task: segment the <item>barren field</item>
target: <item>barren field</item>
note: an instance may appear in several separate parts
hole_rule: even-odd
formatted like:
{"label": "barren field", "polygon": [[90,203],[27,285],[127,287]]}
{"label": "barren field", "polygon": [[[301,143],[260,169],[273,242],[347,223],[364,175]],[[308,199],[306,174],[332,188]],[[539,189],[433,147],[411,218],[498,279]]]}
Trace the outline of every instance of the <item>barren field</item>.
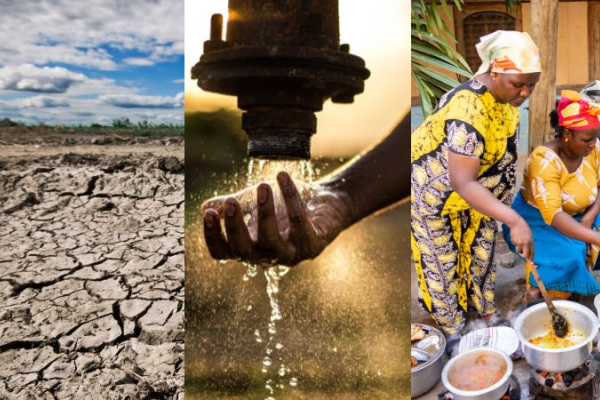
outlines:
{"label": "barren field", "polygon": [[22,131],[17,128],[0,131],[0,399],[56,398],[91,399],[182,399],[184,379],[184,246],[184,177],[182,137],[136,137],[119,134],[109,135]]}

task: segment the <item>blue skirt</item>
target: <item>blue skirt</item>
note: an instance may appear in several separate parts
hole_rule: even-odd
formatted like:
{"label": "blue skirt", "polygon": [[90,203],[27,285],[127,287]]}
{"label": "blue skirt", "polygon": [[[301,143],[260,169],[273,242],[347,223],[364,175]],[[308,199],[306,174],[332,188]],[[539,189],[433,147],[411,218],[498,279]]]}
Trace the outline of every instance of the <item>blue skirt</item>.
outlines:
{"label": "blue skirt", "polygon": [[[534,262],[537,267],[540,276],[547,289],[586,295],[593,295],[600,292],[600,287],[586,267],[586,254],[587,246],[585,242],[569,238],[545,223],[539,210],[528,204],[519,191],[512,204],[512,208],[526,220],[533,234],[534,248]],[[503,223],[502,227],[504,238],[511,250],[516,253],[515,247],[510,240],[510,228]],[[531,286],[538,287],[531,273],[528,279]],[[594,223],[593,229],[597,229],[600,224],[600,214]]]}

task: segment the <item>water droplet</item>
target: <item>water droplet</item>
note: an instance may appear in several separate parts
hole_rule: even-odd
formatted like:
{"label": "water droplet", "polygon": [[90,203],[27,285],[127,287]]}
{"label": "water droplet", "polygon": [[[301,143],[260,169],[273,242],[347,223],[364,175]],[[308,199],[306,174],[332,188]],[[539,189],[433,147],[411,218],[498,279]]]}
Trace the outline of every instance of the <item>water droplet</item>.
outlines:
{"label": "water droplet", "polygon": [[278,372],[279,376],[283,377],[284,376],[285,376],[286,371],[284,366],[282,365],[279,370]]}
{"label": "water droplet", "polygon": [[248,275],[244,275],[242,279],[244,282],[248,282],[249,280],[250,279]]}
{"label": "water droplet", "polygon": [[297,378],[294,377],[290,379],[289,384],[290,386],[295,387],[297,386],[298,382]]}
{"label": "water droplet", "polygon": [[228,262],[228,260],[219,260],[218,262],[222,265],[226,265]]}
{"label": "water droplet", "polygon": [[264,357],[263,361],[263,365],[266,367],[268,367],[272,365],[272,360],[268,357]]}
{"label": "water droplet", "polygon": [[335,347],[331,350],[333,350],[333,352],[337,352],[338,351],[337,347]]}
{"label": "water droplet", "polygon": [[271,335],[275,335],[277,332],[276,327],[274,323],[270,324],[269,323],[269,327],[268,331]]}
{"label": "water droplet", "polygon": [[253,186],[253,177],[254,163],[254,159],[250,159],[248,164],[247,181],[247,186]]}
{"label": "water droplet", "polygon": [[253,307],[251,306],[253,305],[249,305],[247,308],[247,311],[251,311]]}
{"label": "water droplet", "polygon": [[263,373],[267,373],[268,371],[268,369],[264,367],[261,369],[262,374]]}
{"label": "water droplet", "polygon": [[379,369],[377,372],[378,377],[379,376],[381,376],[381,372]]}
{"label": "water droplet", "polygon": [[283,347],[284,346],[280,343],[276,343],[275,347],[277,350],[281,350]]}

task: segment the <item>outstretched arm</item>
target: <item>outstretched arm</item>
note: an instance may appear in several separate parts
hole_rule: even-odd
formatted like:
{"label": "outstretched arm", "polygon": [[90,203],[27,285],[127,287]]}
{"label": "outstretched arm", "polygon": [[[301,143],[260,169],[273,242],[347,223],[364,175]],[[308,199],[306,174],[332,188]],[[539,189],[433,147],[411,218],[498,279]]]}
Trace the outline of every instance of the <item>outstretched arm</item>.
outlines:
{"label": "outstretched arm", "polygon": [[410,114],[408,114],[384,140],[371,149],[356,157],[343,167],[321,180],[320,184],[329,189],[347,194],[352,200],[354,211],[349,222],[351,224],[410,195]]}
{"label": "outstretched arm", "polygon": [[482,184],[478,182],[477,177],[480,165],[479,158],[463,156],[451,151],[448,152],[449,171],[449,175],[452,187],[464,200],[476,210],[489,217],[501,221],[510,227],[511,240],[515,246],[518,253],[524,258],[533,263],[534,256],[533,239],[531,230],[523,218],[513,210],[499,200],[487,189]]}
{"label": "outstretched arm", "polygon": [[554,217],[551,226],[561,233],[568,237],[588,243],[593,244],[600,245],[600,233],[592,229],[587,227],[582,223],[580,223],[563,211],[558,211]]}
{"label": "outstretched arm", "polygon": [[[383,141],[324,178],[310,185],[296,185],[286,172],[278,173],[277,180],[285,207],[276,207],[273,189],[268,184],[262,183],[255,187],[246,189],[231,196],[214,198],[203,204],[205,239],[211,255],[219,259],[235,258],[256,263],[275,263],[287,265],[294,265],[304,260],[316,257],[342,231],[361,219],[410,195],[410,113],[400,123]],[[253,214],[248,226],[243,216]],[[224,221],[225,232],[221,229]]]}

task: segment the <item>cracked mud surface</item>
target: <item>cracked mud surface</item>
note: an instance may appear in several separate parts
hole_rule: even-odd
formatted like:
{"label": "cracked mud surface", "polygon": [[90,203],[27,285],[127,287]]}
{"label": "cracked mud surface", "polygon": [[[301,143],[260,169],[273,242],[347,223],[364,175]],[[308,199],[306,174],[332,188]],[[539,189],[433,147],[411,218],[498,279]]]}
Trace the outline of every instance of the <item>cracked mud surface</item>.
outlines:
{"label": "cracked mud surface", "polygon": [[39,136],[29,141],[4,135],[0,144],[0,399],[85,399],[183,399],[184,367],[184,309],[184,199],[183,144],[181,138],[152,140],[142,143],[127,140],[102,143],[92,141],[65,146],[58,141],[44,145]]}

